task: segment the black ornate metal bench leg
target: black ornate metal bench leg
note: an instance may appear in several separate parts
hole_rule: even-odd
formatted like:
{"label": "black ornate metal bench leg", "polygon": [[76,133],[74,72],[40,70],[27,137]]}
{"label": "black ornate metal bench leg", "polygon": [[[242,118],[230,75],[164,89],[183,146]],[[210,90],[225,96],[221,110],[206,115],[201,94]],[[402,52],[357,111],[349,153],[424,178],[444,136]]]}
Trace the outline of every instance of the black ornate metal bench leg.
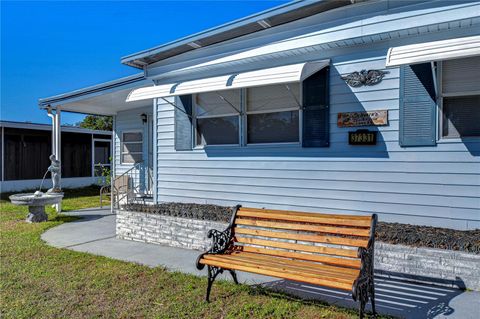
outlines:
{"label": "black ornate metal bench leg", "polygon": [[372,282],[370,286],[370,300],[372,307],[373,318],[376,318],[377,312],[376,314],[375,299],[375,292],[374,283]]}
{"label": "black ornate metal bench leg", "polygon": [[229,270],[230,273],[232,277],[235,284],[239,284],[236,273],[234,270]]}
{"label": "black ornate metal bench leg", "polygon": [[359,313],[359,318],[362,319],[364,318],[364,314],[365,306],[366,302],[361,299],[360,300],[359,304],[359,309],[360,315]]}
{"label": "black ornate metal bench leg", "polygon": [[218,275],[219,274],[223,272],[223,269],[216,267],[212,266],[208,266],[208,281],[207,286],[206,301],[209,302],[209,299],[212,286],[215,279]]}

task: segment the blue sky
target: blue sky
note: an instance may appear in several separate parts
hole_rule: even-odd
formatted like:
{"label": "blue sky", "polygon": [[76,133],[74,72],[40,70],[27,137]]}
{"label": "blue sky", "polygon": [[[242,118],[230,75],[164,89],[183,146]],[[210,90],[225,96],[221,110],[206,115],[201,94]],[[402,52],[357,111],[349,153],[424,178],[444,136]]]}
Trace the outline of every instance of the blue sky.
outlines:
{"label": "blue sky", "polygon": [[[37,102],[38,98],[46,97],[136,73],[139,71],[121,64],[119,60],[122,56],[155,46],[239,18],[273,7],[289,1],[153,1],[141,2],[137,1],[69,2],[51,2],[1,1],[1,111],[1,120],[29,121],[49,124],[49,119],[44,112],[38,109]],[[73,124],[81,120],[82,116],[75,114],[63,113],[61,122]]]}

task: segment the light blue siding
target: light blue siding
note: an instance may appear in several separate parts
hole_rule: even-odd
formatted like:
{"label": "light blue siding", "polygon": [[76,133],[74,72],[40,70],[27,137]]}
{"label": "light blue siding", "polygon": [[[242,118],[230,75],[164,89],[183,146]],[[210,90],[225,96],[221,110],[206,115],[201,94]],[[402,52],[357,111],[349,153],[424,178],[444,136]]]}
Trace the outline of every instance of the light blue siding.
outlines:
{"label": "light blue siding", "polygon": [[[175,152],[173,145],[173,108],[167,104],[159,104],[157,116],[158,160],[157,165],[158,179],[157,192],[159,201],[203,202],[230,205],[239,203],[250,206],[338,213],[379,213],[381,220],[411,222],[465,228],[480,220],[480,165],[478,156],[472,154],[480,152],[480,141],[475,141],[467,147],[462,141],[441,142],[436,147],[400,148],[398,141],[398,70],[392,70],[384,82],[376,86],[352,89],[338,81],[338,73],[343,74],[350,66],[346,64],[337,65],[333,60],[333,68],[339,72],[332,72],[331,101],[331,144],[330,148],[303,149],[299,146],[243,147],[213,147],[186,152]],[[347,133],[350,129],[336,127],[337,112],[369,110],[389,109],[389,126],[379,127],[379,140],[376,146],[351,146],[347,144]],[[358,68],[374,68],[384,63],[384,58],[374,62],[355,62]]]}
{"label": "light blue siding", "polygon": [[[156,193],[158,202],[178,201],[229,205],[242,204],[248,206],[323,212],[328,213],[351,213],[355,214],[378,213],[381,221],[392,221],[443,226],[462,229],[480,227],[480,139],[476,138],[461,140],[440,140],[435,147],[402,148],[399,144],[399,68],[385,70],[385,57],[389,47],[405,42],[402,38],[364,46],[326,50],[319,54],[318,59],[328,58],[332,61],[330,79],[330,147],[309,149],[294,145],[249,146],[245,147],[211,147],[189,151],[174,151],[174,108],[169,104],[158,100],[156,116],[156,170],[157,178]],[[348,132],[357,128],[337,128],[337,112],[387,109],[389,113],[389,126],[369,128],[378,131],[378,141],[376,146],[348,146]],[[379,85],[354,88],[347,86],[339,76],[363,69],[377,69],[390,71]],[[395,19],[400,25],[409,18],[409,12],[397,9]],[[422,13],[433,19],[428,10],[421,10],[415,13],[416,19],[422,19]],[[351,34],[352,38],[360,35],[357,26],[353,24]],[[239,50],[235,41],[229,44],[233,50]],[[174,58],[177,64],[188,64],[180,58]],[[313,26],[303,26],[312,33]],[[448,10],[437,10],[444,16]],[[429,41],[429,36],[421,36],[425,41]],[[220,48],[218,52],[227,52],[226,48]],[[457,35],[460,31],[454,30],[452,36]],[[387,20],[385,11],[381,19]],[[368,11],[366,6],[361,6],[362,10]],[[473,32],[467,28],[465,34]],[[341,31],[348,32],[348,26]]]}

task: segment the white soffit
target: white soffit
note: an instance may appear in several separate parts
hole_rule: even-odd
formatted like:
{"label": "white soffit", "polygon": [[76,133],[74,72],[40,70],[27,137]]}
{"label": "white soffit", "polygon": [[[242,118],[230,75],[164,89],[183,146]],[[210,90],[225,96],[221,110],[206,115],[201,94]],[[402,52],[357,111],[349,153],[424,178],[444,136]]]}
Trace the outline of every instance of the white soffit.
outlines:
{"label": "white soffit", "polygon": [[321,60],[323,61],[308,62],[282,66],[241,73],[176,83],[136,89],[130,92],[126,101],[129,102],[148,99],[182,95],[231,89],[235,89],[274,84],[278,84],[296,82],[301,82],[318,71],[329,65],[330,60]]}
{"label": "white soffit", "polygon": [[480,36],[470,36],[472,37],[467,37],[438,41],[422,43],[390,48],[387,53],[386,66],[391,67],[409,64],[413,64],[462,58],[476,56],[480,55]]}

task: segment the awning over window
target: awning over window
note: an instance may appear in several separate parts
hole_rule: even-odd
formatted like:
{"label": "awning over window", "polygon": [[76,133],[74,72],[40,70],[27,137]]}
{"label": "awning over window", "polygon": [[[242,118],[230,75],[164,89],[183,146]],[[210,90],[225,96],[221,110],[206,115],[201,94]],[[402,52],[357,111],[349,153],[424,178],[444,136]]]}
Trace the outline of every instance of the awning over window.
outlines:
{"label": "awning over window", "polygon": [[329,65],[330,60],[323,60],[321,61],[309,62],[264,69],[253,71],[234,74],[191,81],[168,84],[136,89],[130,92],[126,100],[128,102],[143,100],[148,99],[182,95],[231,89],[235,89],[274,84],[278,84],[296,82],[302,81],[318,71]]}
{"label": "awning over window", "polygon": [[390,48],[387,53],[386,66],[390,67],[408,64],[413,64],[462,58],[476,56],[480,56],[480,36],[470,36],[472,37],[467,37],[416,44]]}

